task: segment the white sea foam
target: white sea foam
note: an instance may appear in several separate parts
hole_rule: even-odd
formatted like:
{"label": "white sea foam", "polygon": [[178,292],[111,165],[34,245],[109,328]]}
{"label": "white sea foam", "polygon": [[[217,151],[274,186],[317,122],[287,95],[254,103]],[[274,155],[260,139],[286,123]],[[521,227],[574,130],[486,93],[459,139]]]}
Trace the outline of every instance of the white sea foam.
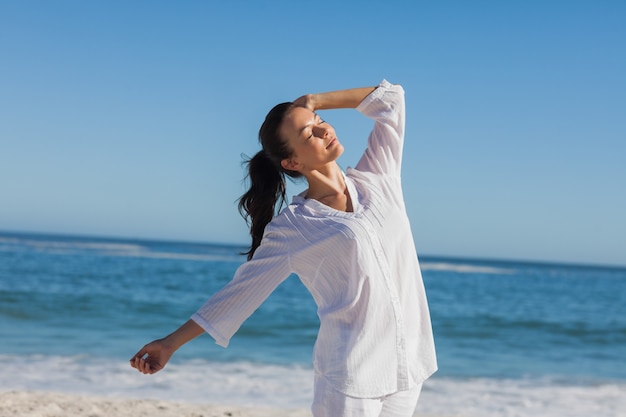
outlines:
{"label": "white sea foam", "polygon": [[242,261],[243,258],[234,251],[232,255],[222,254],[200,253],[190,253],[155,251],[145,246],[134,243],[83,241],[68,241],[48,239],[44,240],[31,239],[27,238],[4,237],[0,237],[0,251],[13,251],[20,247],[26,247],[41,252],[56,254],[72,254],[78,252],[85,251],[95,253],[106,256],[111,256],[145,258],[160,259],[172,259],[211,262],[214,261]]}
{"label": "white sea foam", "polygon": [[214,363],[201,360],[194,360],[179,364],[174,360],[162,371],[154,375],[146,376],[131,368],[127,361],[116,359],[93,359],[86,356],[74,356],[70,357],[34,355],[30,356],[0,355],[0,391],[21,390],[51,391],[130,398],[159,398],[164,400],[245,405],[270,405],[287,408],[307,406],[312,398],[312,369],[296,366],[260,365],[245,362],[227,363]]}
{"label": "white sea foam", "polygon": [[110,253],[138,253],[145,249],[141,246],[136,244],[124,243],[93,242],[71,241],[40,240],[34,239],[7,237],[0,237],[0,244],[4,245],[6,250],[10,250],[18,246],[24,246],[41,251],[53,253],[71,253],[79,250],[100,251]]}
{"label": "white sea foam", "polygon": [[[125,360],[93,359],[86,356],[65,357],[0,355],[0,391],[17,390],[37,390],[131,398],[157,398],[165,400],[290,408],[307,408],[312,398],[312,369],[304,367],[245,363],[211,363],[200,359],[181,363],[173,362],[163,371],[155,375],[145,376],[132,369]],[[435,376],[425,383],[417,411],[418,416],[463,417],[562,417],[622,417],[626,416],[626,382],[599,381],[583,383],[558,381],[547,379],[463,379],[441,378]]]}
{"label": "white sea foam", "polygon": [[419,416],[464,417],[529,417],[533,416],[552,417],[590,417],[626,417],[626,382],[609,382],[590,384],[560,383],[547,379],[506,380],[485,378],[461,380],[435,377],[426,382],[417,410]]}
{"label": "white sea foam", "polygon": [[514,272],[509,269],[478,265],[456,263],[434,262],[421,262],[420,266],[422,270],[426,270],[445,271],[461,273],[473,273],[496,274],[509,274]]}

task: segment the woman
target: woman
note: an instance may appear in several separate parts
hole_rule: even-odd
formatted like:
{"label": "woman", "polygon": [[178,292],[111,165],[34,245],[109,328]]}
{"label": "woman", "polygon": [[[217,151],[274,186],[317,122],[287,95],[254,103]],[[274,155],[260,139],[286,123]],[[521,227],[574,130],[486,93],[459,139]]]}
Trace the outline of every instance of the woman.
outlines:
{"label": "woman", "polygon": [[[383,80],[378,86],[306,95],[291,103],[279,104],[269,112],[260,130],[262,149],[249,162],[250,189],[240,198],[239,209],[250,219],[252,242],[247,261],[238,269],[232,281],[212,297],[180,328],[168,336],[144,346],[131,360],[131,365],[147,375],[159,371],[180,346],[206,331],[224,348],[238,328],[284,279],[295,272],[312,295],[318,307],[320,326],[314,352],[315,385],[312,409],[314,417],[412,416],[423,381],[436,371],[435,351],[425,292],[401,189],[400,169],[404,135],[404,90]],[[375,121],[365,152],[355,168],[343,173],[336,161],[344,150],[332,126],[317,116],[316,109],[355,108]],[[285,200],[285,175],[307,178],[308,188],[274,218],[275,208]]]}

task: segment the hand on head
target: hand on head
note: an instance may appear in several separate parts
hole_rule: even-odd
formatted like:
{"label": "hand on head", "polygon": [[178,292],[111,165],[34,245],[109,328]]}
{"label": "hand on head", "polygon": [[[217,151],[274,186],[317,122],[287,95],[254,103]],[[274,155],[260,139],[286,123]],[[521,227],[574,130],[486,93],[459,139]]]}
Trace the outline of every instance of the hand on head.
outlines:
{"label": "hand on head", "polygon": [[308,94],[300,97],[293,101],[294,106],[303,107],[313,111],[315,110],[314,99],[314,98],[313,94]]}

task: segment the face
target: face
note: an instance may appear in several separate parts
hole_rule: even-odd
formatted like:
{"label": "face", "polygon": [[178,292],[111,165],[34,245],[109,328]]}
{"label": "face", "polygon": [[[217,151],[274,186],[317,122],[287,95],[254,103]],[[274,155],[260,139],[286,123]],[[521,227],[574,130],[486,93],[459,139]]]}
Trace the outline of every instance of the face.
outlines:
{"label": "face", "polygon": [[344,149],[338,140],[334,129],[331,125],[322,120],[319,115],[310,110],[303,107],[295,107],[286,115],[281,124],[279,132],[282,138],[286,139],[293,153],[292,157],[282,161],[283,167],[290,170],[302,172],[319,169],[328,164],[333,162],[342,154]]}

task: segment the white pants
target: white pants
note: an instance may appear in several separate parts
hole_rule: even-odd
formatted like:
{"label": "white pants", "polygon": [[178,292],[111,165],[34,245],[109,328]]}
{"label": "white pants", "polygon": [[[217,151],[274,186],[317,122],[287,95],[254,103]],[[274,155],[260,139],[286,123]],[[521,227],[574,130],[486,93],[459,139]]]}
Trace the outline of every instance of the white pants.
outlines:
{"label": "white pants", "polygon": [[421,390],[422,384],[410,390],[403,391],[377,398],[357,398],[348,396],[331,388],[324,378],[316,377],[315,382],[314,397],[311,409],[314,417],[409,417],[413,416]]}

